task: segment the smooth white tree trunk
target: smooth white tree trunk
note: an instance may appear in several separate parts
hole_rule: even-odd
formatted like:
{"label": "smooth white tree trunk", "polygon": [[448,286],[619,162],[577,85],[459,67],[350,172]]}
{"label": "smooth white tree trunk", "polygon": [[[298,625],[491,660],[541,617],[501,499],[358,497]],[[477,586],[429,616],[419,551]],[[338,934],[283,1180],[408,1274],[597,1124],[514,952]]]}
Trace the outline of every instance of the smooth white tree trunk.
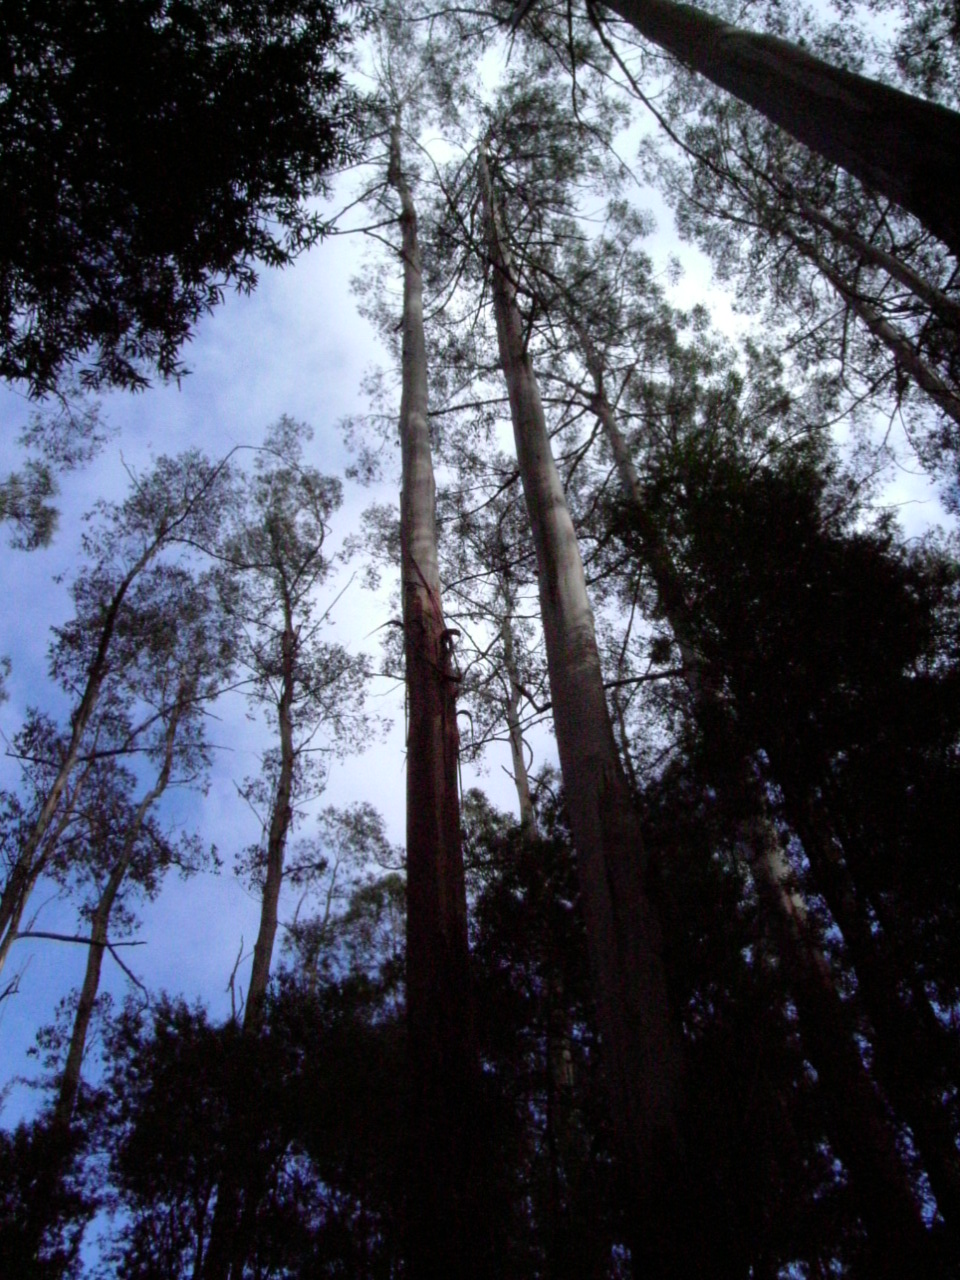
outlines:
{"label": "smooth white tree trunk", "polygon": [[[677,1138],[675,1116],[680,1086],[681,1056],[678,1031],[670,1012],[657,918],[644,890],[645,860],[639,822],[617,750],[606,701],[594,625],[576,534],[551,450],[537,381],[527,352],[509,256],[485,147],[480,152],[480,179],[500,357],[509,395],[518,462],[537,557],[540,601],[557,742],[577,860],[615,1127],[621,1142],[621,1157],[643,1201],[649,1204],[676,1184]],[[657,1241],[647,1238],[650,1265],[666,1265]]]}

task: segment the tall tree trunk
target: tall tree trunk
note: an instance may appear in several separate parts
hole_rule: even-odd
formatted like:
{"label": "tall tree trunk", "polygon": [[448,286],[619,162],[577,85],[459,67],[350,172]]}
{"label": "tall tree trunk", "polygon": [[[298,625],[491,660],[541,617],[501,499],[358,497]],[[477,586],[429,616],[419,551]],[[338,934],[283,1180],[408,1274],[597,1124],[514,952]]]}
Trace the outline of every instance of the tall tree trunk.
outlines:
{"label": "tall tree trunk", "polygon": [[[286,844],[292,818],[292,801],[295,761],[293,714],[297,636],[287,584],[281,568],[282,557],[275,558],[280,576],[283,610],[283,630],[281,634],[280,696],[277,709],[280,744],[279,768],[271,807],[258,933],[255,945],[243,1021],[243,1054],[261,1031],[278,922],[279,902],[283,881]],[[234,1084],[238,1094],[227,1099],[229,1117],[222,1168],[203,1273],[205,1280],[225,1280],[229,1276],[241,1274],[255,1221],[261,1175],[252,1151],[247,1126],[254,1118],[244,1113],[246,1107],[238,1100],[247,1093],[243,1067],[235,1073]]]}
{"label": "tall tree trunk", "polygon": [[[960,1068],[956,1045],[931,1008],[928,998],[891,955],[885,932],[876,933],[862,906],[861,896],[842,862],[840,852],[824,828],[822,818],[799,809],[787,795],[787,819],[803,844],[818,888],[840,930],[858,983],[858,993],[873,1026],[876,1069],[888,1096],[911,1129],[939,1209],[951,1236],[954,1255],[960,1256],[960,1157],[942,1103],[943,1095],[950,1090]],[[904,1003],[903,990],[909,991],[909,1003]]]}
{"label": "tall tree trunk", "polygon": [[388,179],[399,197],[404,278],[402,333],[402,389],[399,428],[402,455],[401,566],[408,721],[407,762],[407,1010],[411,1080],[411,1162],[407,1206],[407,1259],[414,1280],[443,1276],[481,1276],[487,1267],[482,1236],[494,1224],[482,1221],[477,1165],[480,1142],[478,1109],[479,1067],[472,1009],[458,786],[459,740],[456,717],[457,677],[453,661],[453,636],[442,614],[436,531],[435,490],[428,416],[427,356],[423,322],[422,275],[415,206],[403,171],[399,116],[391,131]]}
{"label": "tall tree trunk", "polygon": [[762,818],[748,837],[755,884],[786,969],[786,977],[797,1005],[801,1037],[818,1075],[837,1152],[850,1171],[856,1201],[871,1241],[873,1274],[894,1277],[908,1275],[918,1264],[924,1275],[939,1275],[940,1266],[896,1146],[894,1133],[868,1075],[829,965],[810,933],[805,901],[791,884],[791,874],[778,836]]}
{"label": "tall tree trunk", "polygon": [[594,627],[576,535],[550,448],[538,385],[524,343],[522,322],[484,143],[480,156],[480,177],[500,355],[510,401],[517,455],[538,563],[539,590],[557,742],[579,872],[589,949],[593,966],[611,1109],[620,1143],[622,1168],[639,1201],[634,1263],[639,1272],[652,1276],[677,1274],[675,1249],[683,1243],[676,1228],[681,1215],[676,1114],[680,1089],[681,1053],[678,1032],[670,1011],[662,959],[660,928],[643,886],[644,854],[639,824],[616,747],[605,696]]}
{"label": "tall tree trunk", "polygon": [[261,1025],[278,923],[278,908],[283,879],[286,842],[292,818],[292,794],[295,759],[292,715],[297,636],[288,595],[284,592],[284,627],[281,637],[281,689],[278,707],[278,724],[280,743],[280,762],[267,836],[265,878],[261,898],[261,912],[250,977],[243,1026],[245,1035],[257,1035]]}
{"label": "tall tree trunk", "polygon": [[693,7],[668,0],[606,0],[607,6],[648,39],[726,91],[751,106],[823,157],[847,170],[869,187],[913,213],[960,258],[960,170],[955,159],[960,152],[960,113],[826,63],[796,45],[773,36],[743,30]]}

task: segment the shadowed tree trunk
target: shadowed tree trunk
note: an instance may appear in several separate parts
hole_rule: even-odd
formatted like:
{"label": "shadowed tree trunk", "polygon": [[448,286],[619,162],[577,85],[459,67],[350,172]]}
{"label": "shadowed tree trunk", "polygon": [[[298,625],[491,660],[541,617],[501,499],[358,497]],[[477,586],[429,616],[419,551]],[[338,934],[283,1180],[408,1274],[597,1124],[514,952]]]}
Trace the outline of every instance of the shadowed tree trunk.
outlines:
{"label": "shadowed tree trunk", "polygon": [[[861,1211],[875,1241],[887,1242],[875,1265],[886,1274],[900,1275],[911,1259],[926,1256],[933,1266],[930,1237],[922,1222],[887,1119],[860,1057],[830,968],[810,930],[802,897],[790,883],[790,871],[777,836],[762,819],[750,834],[751,864],[765,916],[773,931],[797,999],[801,1031],[828,1098],[836,1144],[860,1191]],[[629,504],[659,600],[683,658],[685,679],[697,715],[707,712],[711,725],[723,735],[728,716],[724,707],[718,704],[693,640],[688,604],[672,558],[646,508],[635,467],[606,393],[602,360],[584,331],[577,329],[594,388],[593,406],[612,450],[624,496]],[[956,1152],[951,1161],[947,1148],[953,1142],[938,1125],[935,1113],[922,1097],[882,1072],[887,1091],[913,1129],[932,1180],[943,1188],[945,1214],[954,1209],[956,1190]],[[834,915],[846,938],[850,912]],[[889,1045],[877,1065],[892,1065]],[[868,994],[879,995],[875,984],[868,983]],[[728,752],[737,754],[737,744],[731,740]],[[874,1008],[868,998],[867,1008],[873,1018]]]}
{"label": "shadowed tree trunk", "polygon": [[870,1237],[873,1275],[902,1277],[918,1266],[925,1275],[940,1275],[940,1266],[896,1146],[894,1131],[868,1075],[850,1024],[849,1014],[839,996],[831,970],[811,933],[803,897],[791,886],[791,875],[779,838],[769,823],[761,818],[747,835],[754,881],[768,923],[785,966],[786,977],[797,1006],[801,1036],[817,1073],[829,1118],[831,1137],[851,1176],[856,1202]]}
{"label": "shadowed tree trunk", "polygon": [[577,859],[590,955],[593,966],[611,1109],[620,1145],[621,1164],[632,1198],[634,1262],[638,1275],[676,1275],[676,1250],[683,1242],[676,1226],[682,1211],[676,1110],[680,1088],[681,1052],[677,1029],[671,1016],[662,961],[660,927],[643,887],[644,856],[639,822],[619,757],[608,712],[593,621],[577,539],[549,443],[538,385],[524,343],[524,330],[484,142],[478,162],[501,363],[508,389],[518,460],[537,558],[540,600],[557,741]]}
{"label": "shadowed tree trunk", "polygon": [[691,6],[664,0],[606,0],[606,6],[645,37],[726,91],[757,110],[813,150],[913,214],[960,257],[960,113],[826,63],[795,44],[773,36],[743,30]]}
{"label": "shadowed tree trunk", "polygon": [[459,740],[456,717],[457,677],[453,661],[453,632],[446,626],[441,607],[436,528],[435,491],[428,417],[427,359],[423,322],[422,273],[414,203],[402,166],[399,115],[391,131],[388,179],[399,197],[404,279],[402,333],[402,389],[399,426],[402,455],[401,565],[408,721],[407,746],[407,1006],[411,1084],[411,1142],[407,1210],[407,1257],[411,1275],[419,1280],[442,1276],[479,1276],[487,1273],[483,1235],[493,1224],[481,1220],[477,1161],[480,1144],[478,1113],[479,1065],[472,1012],[458,785]]}
{"label": "shadowed tree trunk", "polygon": [[960,1254],[960,1158],[942,1102],[960,1068],[956,1047],[945,1027],[939,1022],[924,991],[904,973],[890,949],[887,934],[875,932],[863,908],[859,892],[822,820],[793,804],[786,795],[787,819],[800,839],[811,864],[815,882],[841,932],[858,984],[858,991],[872,1023],[877,1069],[889,1098],[911,1128],[939,1209],[951,1236],[954,1255]]}
{"label": "shadowed tree trunk", "polygon": [[[295,758],[292,715],[297,637],[282,548],[276,547],[277,527],[268,524],[278,587],[282,603],[283,628],[280,637],[280,696],[276,706],[280,745],[279,768],[270,813],[259,924],[244,1012],[243,1037],[252,1042],[261,1030],[275,941],[287,838],[292,820],[292,799]],[[209,1245],[203,1269],[204,1280],[221,1280],[241,1274],[251,1235],[259,1193],[260,1172],[252,1161],[246,1174],[242,1150],[245,1143],[244,1120],[233,1101],[224,1167],[213,1215]]]}

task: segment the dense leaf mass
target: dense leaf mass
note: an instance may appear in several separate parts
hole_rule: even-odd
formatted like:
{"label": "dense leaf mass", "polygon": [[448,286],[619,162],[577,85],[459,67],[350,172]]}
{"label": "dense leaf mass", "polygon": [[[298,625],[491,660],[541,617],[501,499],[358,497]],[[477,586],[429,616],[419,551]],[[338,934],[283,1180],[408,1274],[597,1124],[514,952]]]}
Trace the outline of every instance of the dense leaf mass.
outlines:
{"label": "dense leaf mass", "polygon": [[77,360],[85,383],[142,386],[152,368],[166,378],[184,371],[178,354],[199,317],[219,302],[226,284],[249,290],[256,282],[255,262],[281,266],[322,233],[322,221],[303,201],[323,188],[324,178],[349,149],[351,106],[335,62],[344,47],[346,31],[331,0],[109,0],[5,1],[0,7],[0,302],[0,375],[25,380],[34,393],[48,392]]}

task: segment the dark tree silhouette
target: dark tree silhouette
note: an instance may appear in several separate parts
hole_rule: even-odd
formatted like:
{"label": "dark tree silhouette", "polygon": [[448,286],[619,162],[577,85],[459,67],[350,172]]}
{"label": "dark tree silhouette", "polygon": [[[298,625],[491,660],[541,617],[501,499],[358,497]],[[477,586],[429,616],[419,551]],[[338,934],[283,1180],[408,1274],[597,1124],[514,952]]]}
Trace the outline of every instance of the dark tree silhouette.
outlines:
{"label": "dark tree silhouette", "polygon": [[0,296],[0,376],[25,380],[34,395],[54,389],[69,366],[78,363],[84,383],[143,387],[152,368],[166,378],[184,372],[178,353],[200,316],[218,304],[228,283],[247,291],[256,284],[256,261],[280,267],[322,233],[322,221],[302,201],[323,188],[325,174],[348,153],[352,107],[335,64],[347,37],[335,0],[228,0],[64,0],[4,0],[0,7]]}

